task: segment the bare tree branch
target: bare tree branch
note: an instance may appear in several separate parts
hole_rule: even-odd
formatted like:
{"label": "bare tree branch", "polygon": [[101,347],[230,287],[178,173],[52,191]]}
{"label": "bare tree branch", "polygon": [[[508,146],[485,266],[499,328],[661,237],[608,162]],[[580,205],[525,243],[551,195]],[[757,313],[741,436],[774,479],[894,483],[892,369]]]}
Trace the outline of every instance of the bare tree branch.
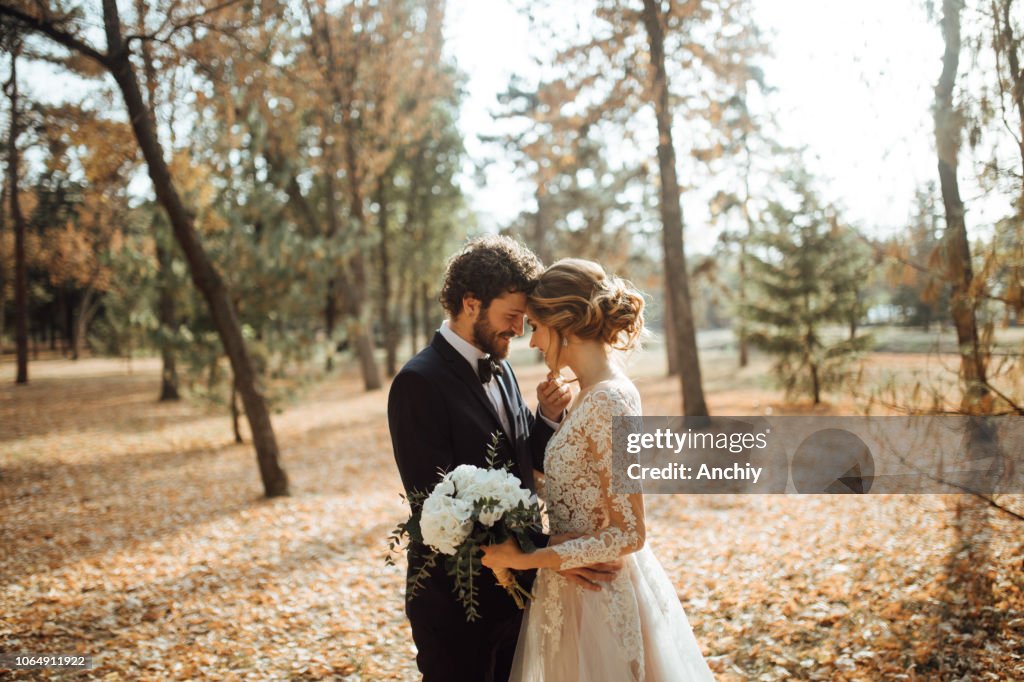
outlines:
{"label": "bare tree branch", "polygon": [[1007,403],[1016,414],[1024,416],[1024,406],[1022,406],[1017,404],[1003,393],[995,388],[986,377],[985,383],[986,387]]}
{"label": "bare tree branch", "polygon": [[96,49],[77,36],[67,31],[54,21],[34,16],[14,7],[4,4],[0,4],[0,17],[8,17],[14,20],[28,30],[43,34],[67,49],[77,52],[94,60],[109,70],[112,66],[108,55]]}
{"label": "bare tree branch", "polygon": [[[147,34],[129,34],[124,37],[125,46],[130,46],[132,42],[151,41],[169,44],[172,37],[177,33],[183,30],[195,28],[202,26],[211,28],[214,26],[203,21],[207,17],[231,6],[239,4],[242,0],[227,0],[202,12],[189,16],[182,20],[173,22],[169,21],[172,13],[167,11],[167,17],[157,30]],[[170,23],[171,27],[165,36],[160,35]]]}

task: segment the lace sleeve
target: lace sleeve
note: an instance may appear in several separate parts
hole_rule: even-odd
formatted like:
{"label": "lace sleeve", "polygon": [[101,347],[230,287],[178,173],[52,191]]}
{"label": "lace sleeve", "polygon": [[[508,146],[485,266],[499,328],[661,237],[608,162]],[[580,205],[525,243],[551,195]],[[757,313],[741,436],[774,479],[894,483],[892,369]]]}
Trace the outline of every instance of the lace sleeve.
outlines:
{"label": "lace sleeve", "polygon": [[[642,548],[645,541],[643,494],[620,494],[612,492],[613,432],[613,416],[639,416],[639,411],[619,392],[602,389],[589,396],[585,408],[589,412],[584,415],[588,426],[586,459],[596,476],[598,488],[592,492],[607,522],[601,530],[551,547],[560,559],[559,571],[613,560]],[[594,487],[589,482],[581,480],[580,486]]]}

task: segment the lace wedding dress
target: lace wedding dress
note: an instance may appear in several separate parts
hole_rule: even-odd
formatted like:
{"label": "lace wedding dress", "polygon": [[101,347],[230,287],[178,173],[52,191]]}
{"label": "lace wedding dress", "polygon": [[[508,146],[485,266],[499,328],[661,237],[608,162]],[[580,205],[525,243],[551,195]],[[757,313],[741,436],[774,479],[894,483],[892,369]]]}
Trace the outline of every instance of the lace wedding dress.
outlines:
{"label": "lace wedding dress", "polygon": [[645,546],[635,552],[642,538],[643,510],[642,496],[611,492],[613,416],[640,416],[640,396],[628,380],[609,380],[595,385],[569,414],[548,443],[545,455],[544,499],[551,533],[578,533],[586,535],[553,547],[562,560],[562,568],[572,568],[623,557],[624,567],[610,583],[603,583],[600,591],[584,590],[551,570],[538,570],[532,601],[525,613],[510,680],[524,682],[641,682],[714,680],[672,585],[653,553]]}

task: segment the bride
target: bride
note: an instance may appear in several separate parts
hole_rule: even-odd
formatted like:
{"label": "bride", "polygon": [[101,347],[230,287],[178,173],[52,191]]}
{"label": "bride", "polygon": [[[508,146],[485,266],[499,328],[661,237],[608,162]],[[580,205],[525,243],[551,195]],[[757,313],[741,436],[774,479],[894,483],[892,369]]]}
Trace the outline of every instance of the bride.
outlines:
{"label": "bride", "polygon": [[[526,554],[513,540],[484,549],[483,565],[493,568],[539,569],[518,642],[511,679],[526,682],[704,681],[713,679],[668,576],[645,543],[643,495],[612,492],[612,417],[638,417],[641,413],[639,395],[634,385],[615,363],[612,350],[628,350],[635,347],[643,330],[643,298],[628,282],[606,274],[599,264],[581,259],[564,259],[546,269],[528,300],[528,321],[532,330],[530,346],[541,350],[553,377],[567,365],[580,382],[580,393],[545,449],[544,498],[551,534],[572,538]],[[599,591],[587,591],[559,575],[557,571],[620,559],[624,567]]]}

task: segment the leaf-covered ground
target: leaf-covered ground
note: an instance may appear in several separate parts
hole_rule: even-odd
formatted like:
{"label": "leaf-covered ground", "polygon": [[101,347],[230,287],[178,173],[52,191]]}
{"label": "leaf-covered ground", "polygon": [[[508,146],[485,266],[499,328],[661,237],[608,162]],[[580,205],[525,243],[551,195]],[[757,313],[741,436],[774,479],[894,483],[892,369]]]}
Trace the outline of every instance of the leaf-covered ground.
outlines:
{"label": "leaf-covered ground", "polygon": [[[226,416],[191,403],[161,404],[155,401],[159,366],[155,361],[136,361],[130,370],[118,360],[36,362],[30,387],[14,387],[10,363],[2,366],[0,393],[0,653],[91,655],[95,667],[76,679],[178,679],[416,679],[414,652],[402,604],[404,566],[384,566],[385,536],[405,513],[385,422],[386,392],[365,394],[357,377],[346,373],[322,383],[274,417],[293,496],[263,500],[251,445],[234,445]],[[939,496],[648,496],[649,543],[673,580],[696,634],[719,680],[1024,679],[1024,563],[1021,524],[993,514],[961,512],[958,533],[953,499]],[[707,388],[712,411],[718,414],[809,412],[811,408],[784,404],[764,380],[763,362],[737,373],[728,357],[707,353]],[[659,367],[637,369],[647,414],[678,414],[678,384],[660,377]],[[542,368],[523,364],[516,369],[527,396],[542,374]],[[15,679],[59,677],[57,672],[0,673]],[[913,358],[876,356],[879,363],[905,364]],[[989,540],[965,548],[963,533]],[[839,414],[853,406],[840,403],[824,410]]]}

